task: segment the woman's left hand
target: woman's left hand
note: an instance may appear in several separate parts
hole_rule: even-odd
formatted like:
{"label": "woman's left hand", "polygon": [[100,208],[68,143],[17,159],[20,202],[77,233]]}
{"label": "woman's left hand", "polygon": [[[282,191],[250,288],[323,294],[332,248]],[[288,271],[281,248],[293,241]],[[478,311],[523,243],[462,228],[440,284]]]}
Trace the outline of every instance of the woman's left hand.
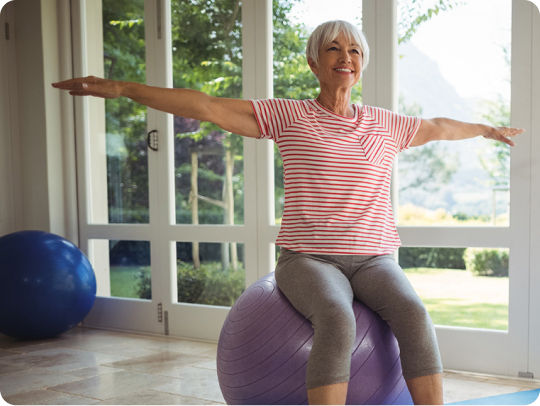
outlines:
{"label": "woman's left hand", "polygon": [[491,127],[489,131],[485,134],[482,135],[486,138],[491,139],[498,141],[503,142],[511,146],[515,146],[515,144],[512,139],[512,138],[524,132],[525,130],[520,128],[504,127]]}

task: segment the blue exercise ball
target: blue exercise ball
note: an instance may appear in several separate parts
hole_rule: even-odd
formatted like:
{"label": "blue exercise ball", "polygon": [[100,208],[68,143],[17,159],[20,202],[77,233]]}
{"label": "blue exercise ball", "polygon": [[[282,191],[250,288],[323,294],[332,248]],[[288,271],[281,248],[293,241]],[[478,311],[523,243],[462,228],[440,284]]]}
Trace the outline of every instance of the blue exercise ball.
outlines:
{"label": "blue exercise ball", "polygon": [[96,292],[96,279],[90,263],[83,253],[72,243],[57,235],[41,231],[20,231],[0,237],[0,333],[20,339],[38,339],[54,337],[74,327],[87,315],[94,303]]}

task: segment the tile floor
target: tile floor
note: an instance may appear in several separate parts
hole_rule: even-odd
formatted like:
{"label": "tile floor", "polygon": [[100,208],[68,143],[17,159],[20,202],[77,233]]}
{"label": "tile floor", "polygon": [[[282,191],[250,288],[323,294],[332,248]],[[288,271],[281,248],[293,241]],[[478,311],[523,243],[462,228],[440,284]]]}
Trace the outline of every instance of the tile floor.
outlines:
{"label": "tile floor", "polygon": [[[56,339],[30,342],[22,342],[0,335],[0,393],[7,402],[13,404],[68,404],[72,405],[111,404],[224,404],[217,380],[215,363],[216,345],[166,337],[157,337],[83,328],[76,328]],[[445,372],[445,401],[449,402],[537,388],[540,387],[540,381],[502,378],[454,372]]]}

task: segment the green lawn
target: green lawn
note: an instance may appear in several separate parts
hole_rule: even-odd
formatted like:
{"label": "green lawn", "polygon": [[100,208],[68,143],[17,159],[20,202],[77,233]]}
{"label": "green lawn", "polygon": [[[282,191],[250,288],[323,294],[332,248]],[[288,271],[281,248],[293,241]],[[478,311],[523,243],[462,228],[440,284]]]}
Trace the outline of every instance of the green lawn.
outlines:
{"label": "green lawn", "polygon": [[[476,277],[463,270],[422,268],[406,268],[405,272],[425,304],[435,324],[442,325],[503,330],[508,330],[508,278],[486,277]],[[138,298],[136,291],[137,280],[136,276],[141,269],[140,267],[118,267],[111,267],[111,296],[131,298]],[[144,272],[149,272],[147,267]]]}
{"label": "green lawn", "polygon": [[435,324],[442,325],[503,330],[508,330],[508,277],[484,277],[474,276],[463,270],[420,268],[409,268],[404,271],[424,302]]}
{"label": "green lawn", "polygon": [[133,267],[125,266],[115,266],[111,268],[110,276],[111,288],[111,296],[129,298],[139,298],[137,291],[137,275],[143,268],[145,272],[150,272],[149,267],[142,268],[138,266]]}

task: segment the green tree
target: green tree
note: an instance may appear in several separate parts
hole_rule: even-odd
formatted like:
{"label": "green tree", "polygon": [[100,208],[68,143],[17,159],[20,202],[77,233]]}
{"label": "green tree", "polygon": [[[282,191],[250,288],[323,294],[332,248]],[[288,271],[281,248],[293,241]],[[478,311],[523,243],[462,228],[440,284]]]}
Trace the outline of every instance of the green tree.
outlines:
{"label": "green tree", "polygon": [[[490,178],[492,187],[506,188],[509,187],[510,159],[510,147],[501,142],[494,142],[479,154],[480,161],[483,168],[488,174]],[[484,103],[485,107],[485,113],[481,115],[483,119],[495,126],[510,126],[510,106],[500,94],[496,100],[489,100]],[[508,70],[510,72],[511,60],[509,48],[503,46],[502,50]]]}
{"label": "green tree", "polygon": [[[224,97],[242,97],[242,69],[241,6],[239,0],[174,0],[171,4],[174,86],[198,89],[212,95]],[[235,222],[243,218],[243,190],[242,138],[236,135],[226,133],[211,123],[186,123],[186,119],[175,117],[175,142],[177,223],[194,222],[192,207],[193,198],[200,202],[197,213],[201,223]],[[108,164],[109,184],[109,209],[111,222],[148,222],[148,188],[147,151],[145,143],[145,108],[124,98],[107,101]],[[143,0],[103,0],[103,20],[105,71],[106,76],[113,79],[145,82],[145,46],[143,12],[144,8]],[[317,97],[318,84],[305,59],[305,44],[309,33],[304,24],[290,22],[289,14],[297,0],[273,0],[274,28],[274,96],[300,99]],[[434,6],[426,10],[422,2],[415,0],[409,11],[411,18],[400,23],[405,30],[400,30],[400,42],[406,41],[421,24],[441,11],[459,4],[458,0],[441,0]],[[197,153],[199,186],[196,197],[191,198],[193,169],[191,155]],[[279,198],[283,193],[280,157],[276,153],[276,194]],[[353,91],[353,101],[360,101],[362,88],[358,85]],[[434,156],[427,164],[437,162]],[[233,207],[233,213],[224,209]]]}
{"label": "green tree", "polygon": [[439,0],[427,2],[426,0],[409,0],[398,2],[399,6],[398,37],[398,44],[406,43],[411,39],[421,25],[439,14],[439,13],[453,9],[466,3],[462,0]]}
{"label": "green tree", "polygon": [[[399,191],[403,192],[407,190],[421,189],[430,192],[435,192],[451,179],[457,168],[455,159],[448,160],[448,152],[444,145],[437,143],[429,143],[421,147],[410,149],[399,155],[400,178],[399,183]],[[398,1],[399,6],[398,33],[398,44],[404,44],[410,41],[421,25],[443,12],[453,9],[466,3],[462,0],[438,0],[429,4],[424,0]],[[421,117],[423,112],[422,108],[419,104],[406,105],[403,97],[400,94],[399,103],[399,110],[402,114]]]}
{"label": "green tree", "polygon": [[[448,160],[448,152],[443,144],[439,143],[429,143],[417,148],[412,148],[399,155],[399,170],[400,174],[399,183],[399,192],[403,192],[420,188],[425,191],[436,192],[441,186],[449,181],[457,169],[456,159]],[[402,96],[399,101],[400,105],[399,111],[403,114],[413,116],[422,116],[422,108],[419,104],[406,105]]]}
{"label": "green tree", "polygon": [[[509,183],[510,161],[510,148],[505,144],[501,142],[494,142],[487,148],[479,153],[480,162],[483,168],[488,174],[491,180],[491,186],[496,187],[508,187]],[[495,101],[490,101],[486,102],[487,111],[482,117],[494,126],[510,126],[510,109],[508,104],[500,97]]]}
{"label": "green tree", "polygon": [[[109,222],[116,223],[148,222],[148,171],[145,139],[146,125],[146,108],[125,98],[106,99],[107,162]],[[145,45],[143,16],[144,12],[144,0],[103,0],[104,73],[107,78],[145,83]]]}

